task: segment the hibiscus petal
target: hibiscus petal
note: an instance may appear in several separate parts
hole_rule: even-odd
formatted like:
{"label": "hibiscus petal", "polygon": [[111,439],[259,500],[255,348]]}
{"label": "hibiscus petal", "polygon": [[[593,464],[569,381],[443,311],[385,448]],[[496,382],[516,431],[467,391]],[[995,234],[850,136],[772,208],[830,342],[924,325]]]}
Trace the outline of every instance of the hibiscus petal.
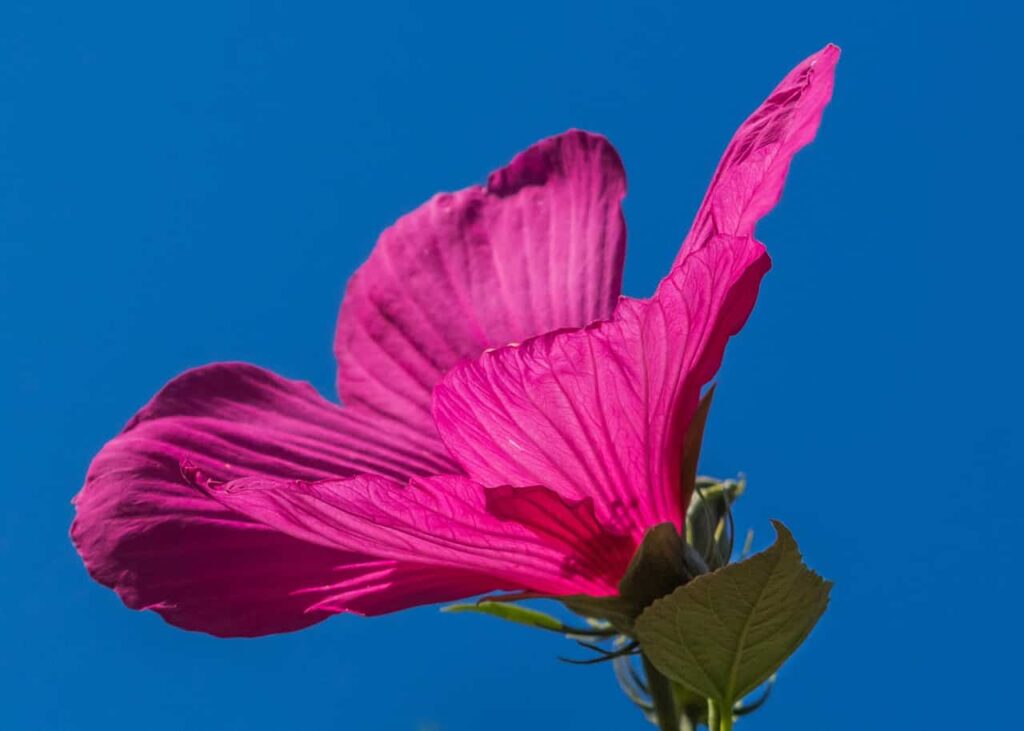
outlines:
{"label": "hibiscus petal", "polygon": [[425,434],[436,435],[430,415],[430,391],[444,373],[460,361],[478,356],[485,348],[503,345],[559,328],[581,326],[611,315],[620,292],[626,233],[620,205],[627,186],[619,157],[606,139],[576,130],[539,142],[489,177],[486,187],[475,186],[456,193],[439,195],[383,232],[370,258],[350,280],[337,325],[335,351],[338,361],[338,390],[342,400],[399,417]]}
{"label": "hibiscus petal", "polygon": [[348,612],[366,616],[376,616],[411,607],[463,599],[470,596],[494,592],[505,588],[495,578],[457,569],[382,559],[371,559],[363,562],[350,561],[342,571],[343,577],[327,588],[326,597],[311,607],[310,611],[324,611],[332,613]]}
{"label": "hibiscus petal", "polygon": [[441,589],[460,597],[479,592],[480,578],[449,575],[426,577],[421,570],[307,543],[267,528],[209,498],[183,476],[182,463],[214,480],[227,480],[250,475],[326,478],[370,471],[400,478],[452,468],[451,462],[414,431],[354,409],[342,409],[320,398],[308,384],[288,381],[259,368],[241,364],[217,364],[187,372],[170,383],[95,457],[79,496],[71,535],[92,577],[114,589],[130,608],[155,610],[172,624],[219,635],[255,635],[299,629],[342,609],[372,612],[395,610]]}
{"label": "hibiscus petal", "polygon": [[839,47],[829,45],[793,69],[765,101],[739,128],[724,153],[676,263],[689,251],[703,247],[714,235],[752,236],[757,222],[774,207],[780,198],[791,161],[796,152],[815,137],[824,109],[832,96],[835,68],[840,56]]}
{"label": "hibiscus petal", "polygon": [[485,353],[477,361],[453,370],[435,390],[435,418],[444,443],[472,478],[485,484],[543,485],[570,499],[593,498],[599,520],[613,530],[640,538],[647,527],[666,521],[681,522],[680,470],[684,435],[697,404],[700,390],[718,368],[728,337],[739,330],[754,304],[760,279],[770,266],[763,247],[749,239],[719,237],[687,258],[662,284],[652,300],[622,300],[613,320],[581,330],[549,334],[512,347]]}
{"label": "hibiscus petal", "polygon": [[486,490],[486,502],[488,511],[500,519],[514,521],[526,527],[548,545],[567,555],[566,564],[572,572],[604,577],[607,582],[609,593],[626,571],[638,544],[631,536],[612,532],[597,519],[592,498],[575,501],[568,501],[545,487],[522,487],[500,486]]}
{"label": "hibiscus petal", "polygon": [[554,594],[586,593],[600,595],[612,594],[631,555],[633,543],[625,537],[610,535],[595,520],[590,503],[569,505],[545,488],[487,490],[462,476],[421,477],[404,484],[383,477],[366,475],[344,480],[312,482],[252,478],[208,486],[211,495],[234,510],[276,530],[308,542],[344,551],[371,552],[378,556],[438,569],[454,569],[494,578],[494,583],[508,589],[516,588]]}
{"label": "hibiscus petal", "polygon": [[434,415],[443,441],[471,477],[483,483],[543,484],[569,499],[592,495],[600,519],[639,538],[646,527],[670,520],[680,526],[688,495],[681,494],[681,461],[686,431],[699,402],[700,390],[719,368],[728,338],[743,326],[755,302],[759,281],[771,265],[763,247],[752,238],[754,224],[777,202],[793,154],[813,137],[831,92],[838,49],[831,45],[795,68],[739,131],[726,152],[695,223],[671,271],[650,301],[622,300],[612,320],[583,330],[542,336],[521,346],[490,353],[448,375],[434,393]]}

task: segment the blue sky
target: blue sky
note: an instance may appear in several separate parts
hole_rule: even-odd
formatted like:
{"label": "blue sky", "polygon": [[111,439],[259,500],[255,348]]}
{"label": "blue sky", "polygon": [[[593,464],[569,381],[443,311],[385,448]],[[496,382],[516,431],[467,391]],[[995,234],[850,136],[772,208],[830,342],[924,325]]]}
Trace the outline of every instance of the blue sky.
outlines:
{"label": "blue sky", "polygon": [[1005,3],[930,4],[926,13],[911,3],[472,3],[263,3],[91,4],[7,1],[0,9],[0,446],[5,473],[0,514],[0,727],[16,730],[329,728],[380,731],[646,728],[604,668],[572,668],[554,659],[570,650],[559,638],[428,608],[376,620],[340,617],[298,634],[253,641],[222,641],[174,630],[154,615],[131,612],[87,577],[67,539],[70,505],[92,455],[165,380],[189,366],[225,359],[254,361],[333,395],[332,331],[343,285],[385,226],[435,192],[476,182],[534,140],[573,126],[604,133],[617,145],[629,171],[627,293],[645,296],[667,269],[732,130],[792,65],[830,40],[844,47],[835,97],[817,142],[796,159],[783,203],[758,229],[775,258],[753,318],[727,354],[706,440],[703,471],[723,475],[747,472],[751,487],[736,516],[766,541],[772,516],[788,522],[812,565],[837,583],[830,612],[782,674],[774,698],[745,727],[764,729],[1010,727],[1021,643],[1018,629],[1022,449],[1020,184],[1022,103],[1016,33],[1023,19]]}

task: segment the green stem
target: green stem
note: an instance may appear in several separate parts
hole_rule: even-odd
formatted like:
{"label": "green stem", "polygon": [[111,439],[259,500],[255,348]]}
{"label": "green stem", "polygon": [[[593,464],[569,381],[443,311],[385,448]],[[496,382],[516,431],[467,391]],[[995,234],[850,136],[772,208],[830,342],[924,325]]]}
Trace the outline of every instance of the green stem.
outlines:
{"label": "green stem", "polygon": [[734,718],[731,706],[730,707],[723,709],[720,724],[720,731],[732,731]]}
{"label": "green stem", "polygon": [[679,722],[671,685],[667,678],[656,669],[644,655],[643,664],[649,690],[654,706],[660,731],[679,731]]}
{"label": "green stem", "polygon": [[734,718],[732,711],[731,703],[721,708],[715,701],[708,700],[708,727],[709,731],[732,731]]}

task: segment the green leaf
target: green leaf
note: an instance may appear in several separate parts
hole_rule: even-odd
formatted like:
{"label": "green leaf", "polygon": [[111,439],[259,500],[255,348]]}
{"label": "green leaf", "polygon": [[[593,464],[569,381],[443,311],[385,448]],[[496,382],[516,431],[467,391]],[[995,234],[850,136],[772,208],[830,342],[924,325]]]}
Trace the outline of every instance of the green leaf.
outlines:
{"label": "green leaf", "polygon": [[459,613],[477,613],[492,616],[526,626],[564,633],[568,630],[565,625],[554,617],[542,612],[514,604],[502,602],[483,601],[479,603],[450,605],[442,608],[442,612]]}
{"label": "green leaf", "polygon": [[635,622],[635,632],[644,653],[661,673],[716,703],[721,708],[727,708],[768,679],[805,639],[827,607],[831,585],[804,565],[796,543],[787,527],[773,520],[778,538],[773,546],[751,558],[697,578],[651,605]]}
{"label": "green leaf", "polygon": [[526,626],[556,632],[563,634],[581,636],[603,636],[611,634],[610,630],[592,628],[579,628],[566,625],[556,618],[548,614],[519,605],[506,602],[490,601],[482,601],[478,603],[450,605],[442,608],[442,612],[459,613],[474,613],[483,614]]}

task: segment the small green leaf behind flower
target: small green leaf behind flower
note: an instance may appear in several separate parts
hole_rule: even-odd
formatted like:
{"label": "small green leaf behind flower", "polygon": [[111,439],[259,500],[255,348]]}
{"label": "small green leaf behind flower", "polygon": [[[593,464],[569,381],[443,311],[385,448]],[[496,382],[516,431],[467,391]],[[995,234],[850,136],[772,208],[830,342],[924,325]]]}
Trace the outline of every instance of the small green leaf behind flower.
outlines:
{"label": "small green leaf behind flower", "polygon": [[686,518],[686,540],[703,559],[712,571],[729,564],[731,558],[734,540],[734,527],[732,521],[732,505],[746,490],[746,481],[742,477],[738,480],[721,480],[705,477],[697,477],[695,483],[694,491],[688,507]]}
{"label": "small green leaf behind flower", "polygon": [[512,603],[499,601],[482,601],[474,604],[460,604],[450,605],[442,608],[442,612],[455,613],[474,613],[483,614],[526,626],[550,631],[572,636],[611,636],[612,631],[595,627],[582,628],[569,626],[552,616],[543,612]]}
{"label": "small green leaf behind flower", "polygon": [[635,632],[645,655],[663,675],[710,700],[720,709],[731,709],[735,703],[767,680],[805,639],[827,607],[831,585],[805,565],[791,532],[779,522],[773,522],[778,536],[774,546],[746,560],[698,577],[649,606],[635,622]]}

